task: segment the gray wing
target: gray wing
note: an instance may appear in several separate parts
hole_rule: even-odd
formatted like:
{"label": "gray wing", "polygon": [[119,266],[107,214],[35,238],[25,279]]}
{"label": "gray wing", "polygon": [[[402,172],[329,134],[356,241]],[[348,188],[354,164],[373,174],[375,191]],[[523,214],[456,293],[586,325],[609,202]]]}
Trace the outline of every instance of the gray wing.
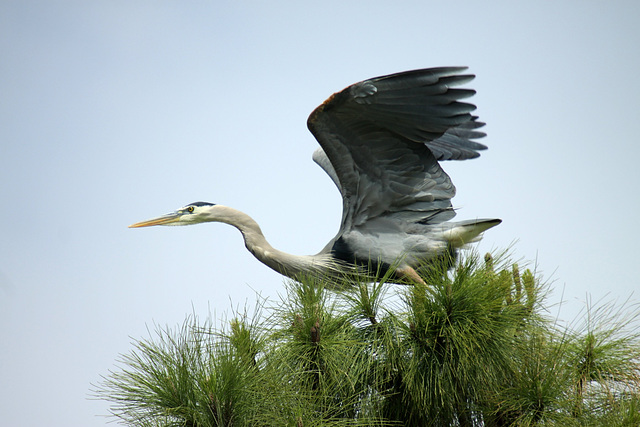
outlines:
{"label": "gray wing", "polygon": [[359,227],[376,218],[387,217],[392,220],[427,224],[443,222],[455,216],[450,200],[455,194],[455,188],[447,174],[440,167],[437,160],[461,160],[476,157],[485,146],[472,140],[485,135],[476,130],[484,125],[470,114],[476,106],[459,100],[472,96],[475,92],[469,89],[451,88],[472,80],[475,76],[460,74],[466,67],[451,67],[418,70],[370,79],[353,85],[331,96],[309,116],[308,126],[323,149],[314,153],[314,160],[327,172],[337,185],[343,198],[343,215],[340,234],[355,227]]}

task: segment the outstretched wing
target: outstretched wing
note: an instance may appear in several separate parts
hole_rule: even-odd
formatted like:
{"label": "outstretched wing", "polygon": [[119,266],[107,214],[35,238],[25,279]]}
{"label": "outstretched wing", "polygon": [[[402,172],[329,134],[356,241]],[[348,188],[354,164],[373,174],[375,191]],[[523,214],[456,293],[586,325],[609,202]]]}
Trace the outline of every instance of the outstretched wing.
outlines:
{"label": "outstretched wing", "polygon": [[314,159],[332,178],[340,190],[343,198],[343,214],[341,232],[360,226],[375,218],[386,216],[393,220],[427,223],[436,223],[448,220],[455,216],[450,200],[455,194],[455,188],[447,174],[440,167],[437,160],[461,160],[476,157],[487,147],[472,140],[485,135],[477,129],[484,125],[469,113],[476,109],[474,105],[459,101],[473,95],[475,91],[469,89],[451,88],[471,81],[475,76],[462,73],[467,67],[450,67],[417,70],[375,78],[357,83],[333,95],[311,113],[308,120],[308,127],[323,148],[314,154]]}

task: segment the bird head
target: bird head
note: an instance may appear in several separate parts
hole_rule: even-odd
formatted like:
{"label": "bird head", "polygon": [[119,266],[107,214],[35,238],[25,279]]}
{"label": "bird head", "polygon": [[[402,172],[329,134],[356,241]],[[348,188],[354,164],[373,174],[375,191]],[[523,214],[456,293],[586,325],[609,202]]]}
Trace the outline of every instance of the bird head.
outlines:
{"label": "bird head", "polygon": [[135,223],[129,226],[129,228],[135,228],[159,225],[170,226],[180,226],[197,224],[199,223],[212,221],[211,214],[216,205],[208,202],[194,202],[182,207],[175,211],[149,220]]}

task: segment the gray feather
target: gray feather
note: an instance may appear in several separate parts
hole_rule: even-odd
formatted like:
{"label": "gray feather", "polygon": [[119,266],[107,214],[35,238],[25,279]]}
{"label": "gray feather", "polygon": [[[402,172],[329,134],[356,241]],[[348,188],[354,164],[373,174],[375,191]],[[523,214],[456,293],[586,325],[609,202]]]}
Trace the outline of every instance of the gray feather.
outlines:
{"label": "gray feather", "polygon": [[475,239],[487,228],[496,225],[500,220],[481,220],[469,222],[448,223],[455,215],[451,200],[457,191],[450,178],[439,165],[438,160],[462,160],[476,157],[488,147],[475,141],[486,135],[478,129],[485,125],[472,112],[477,108],[464,100],[476,94],[474,90],[454,87],[471,81],[475,76],[462,73],[466,67],[447,67],[412,71],[374,78],[353,85],[335,94],[313,111],[308,120],[308,126],[322,147],[312,157],[328,174],[341,192],[343,199],[343,214],[339,232],[322,252],[334,251],[348,260],[371,258],[392,262],[392,256],[407,256],[415,261],[437,255]]}

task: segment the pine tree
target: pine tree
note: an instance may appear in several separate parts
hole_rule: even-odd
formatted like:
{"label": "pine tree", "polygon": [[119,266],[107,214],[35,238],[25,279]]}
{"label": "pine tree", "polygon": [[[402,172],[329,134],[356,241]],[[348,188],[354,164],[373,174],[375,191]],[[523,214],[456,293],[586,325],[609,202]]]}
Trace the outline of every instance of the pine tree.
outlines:
{"label": "pine tree", "polygon": [[640,426],[640,334],[634,320],[639,310],[627,301],[617,308],[613,303],[587,307],[584,322],[562,327],[548,315],[545,299],[548,288],[532,271],[487,255],[483,261],[472,253],[449,270],[437,264],[420,272],[429,286],[388,285],[386,275],[367,285],[347,276],[339,283],[325,283],[314,277],[286,283],[286,292],[276,304],[260,300],[254,315],[236,311],[221,328],[190,315],[179,329],[159,328],[148,338],[135,341],[133,351],[121,357],[119,368],[107,374],[95,390],[98,397],[112,402],[112,413],[126,424],[138,426],[462,426],[488,426],[587,425]]}

